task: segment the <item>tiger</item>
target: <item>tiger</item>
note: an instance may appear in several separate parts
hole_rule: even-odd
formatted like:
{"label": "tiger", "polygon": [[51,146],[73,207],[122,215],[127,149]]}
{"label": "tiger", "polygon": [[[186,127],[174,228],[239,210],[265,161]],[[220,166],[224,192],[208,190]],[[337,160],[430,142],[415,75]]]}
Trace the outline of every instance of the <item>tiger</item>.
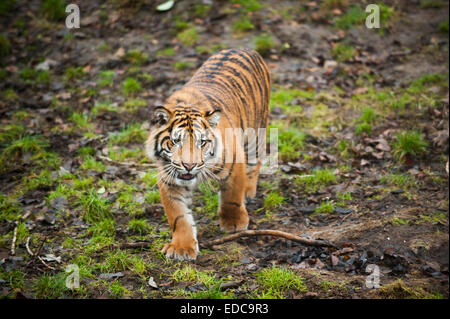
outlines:
{"label": "tiger", "polygon": [[216,180],[219,187],[218,215],[220,228],[227,232],[234,232],[248,229],[249,219],[244,200],[256,197],[257,184],[262,164],[262,156],[249,162],[249,148],[259,154],[264,154],[265,142],[265,133],[257,141],[242,134],[237,134],[232,138],[226,138],[228,130],[267,129],[268,121],[271,76],[268,65],[257,52],[249,49],[227,49],[212,55],[194,74],[187,83],[165,100],[164,105],[154,106],[151,111],[150,130],[149,136],[145,143],[145,152],[156,165],[159,192],[161,200],[172,234],[172,241],[164,245],[162,252],[168,259],[183,260],[195,260],[199,253],[196,226],[191,209],[193,193],[200,183]]}

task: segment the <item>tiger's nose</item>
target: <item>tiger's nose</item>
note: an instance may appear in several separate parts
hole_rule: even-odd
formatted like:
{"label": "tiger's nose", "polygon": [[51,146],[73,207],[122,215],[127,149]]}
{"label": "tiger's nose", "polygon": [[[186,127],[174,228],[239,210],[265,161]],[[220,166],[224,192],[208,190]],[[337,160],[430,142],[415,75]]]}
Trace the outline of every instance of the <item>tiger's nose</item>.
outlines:
{"label": "tiger's nose", "polygon": [[183,162],[182,164],[188,172],[189,171],[192,170],[194,167],[195,169],[196,164],[194,163],[185,163]]}

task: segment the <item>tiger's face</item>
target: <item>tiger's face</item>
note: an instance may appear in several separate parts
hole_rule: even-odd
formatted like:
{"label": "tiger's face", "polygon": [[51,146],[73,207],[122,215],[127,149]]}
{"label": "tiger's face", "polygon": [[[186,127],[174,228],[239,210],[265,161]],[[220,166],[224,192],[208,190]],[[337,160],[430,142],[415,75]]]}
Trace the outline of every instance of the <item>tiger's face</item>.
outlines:
{"label": "tiger's face", "polygon": [[156,108],[153,115],[151,132],[149,138],[146,143],[146,151],[149,157],[161,165],[159,173],[160,180],[167,184],[175,184],[181,186],[192,186],[202,181],[215,176],[212,172],[214,165],[221,153],[221,141],[215,128],[220,120],[221,111],[216,111],[203,113],[190,109],[176,109],[172,111],[162,106]]}

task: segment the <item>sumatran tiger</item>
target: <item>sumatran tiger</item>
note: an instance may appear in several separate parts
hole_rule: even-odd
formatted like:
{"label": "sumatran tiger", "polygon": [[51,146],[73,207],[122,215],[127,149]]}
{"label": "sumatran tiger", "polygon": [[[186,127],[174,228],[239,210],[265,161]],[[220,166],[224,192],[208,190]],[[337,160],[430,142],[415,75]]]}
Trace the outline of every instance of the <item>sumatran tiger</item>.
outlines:
{"label": "sumatran tiger", "polygon": [[[265,154],[265,133],[259,136],[259,140],[248,137],[245,133],[247,129],[266,130],[268,122],[268,110],[270,91],[270,75],[268,66],[256,51],[231,49],[221,51],[210,57],[184,86],[169,97],[163,106],[155,106],[151,113],[150,135],[145,145],[147,155],[158,165],[158,184],[164,209],[172,231],[172,241],[164,246],[162,250],[166,257],[181,260],[195,260],[199,252],[196,228],[191,209],[192,193],[198,184],[211,179],[217,180],[220,186],[218,216],[221,229],[227,231],[247,230],[249,219],[244,201],[246,196],[252,199],[256,194],[257,183],[262,163],[259,155],[256,160],[250,161],[249,156],[250,149],[260,155]],[[235,134],[239,131],[244,134]]]}

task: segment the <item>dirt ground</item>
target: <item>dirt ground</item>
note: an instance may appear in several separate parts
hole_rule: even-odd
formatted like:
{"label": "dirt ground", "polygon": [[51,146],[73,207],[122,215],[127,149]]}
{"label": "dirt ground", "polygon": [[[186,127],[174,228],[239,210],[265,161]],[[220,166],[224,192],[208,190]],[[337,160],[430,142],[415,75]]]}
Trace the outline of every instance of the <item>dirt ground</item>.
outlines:
{"label": "dirt ground", "polygon": [[[448,149],[449,91],[448,80],[448,1],[381,1],[381,29],[367,29],[361,17],[367,1],[178,1],[168,11],[158,11],[155,1],[72,1],[80,6],[81,28],[68,30],[53,8],[64,1],[6,1],[0,12],[0,297],[5,298],[449,298]],[[332,241],[337,248],[311,247],[271,236],[247,237],[209,249],[203,248],[196,262],[172,262],[159,253],[171,234],[155,184],[154,166],[143,152],[151,106],[160,104],[182,86],[209,56],[220,49],[245,47],[258,50],[269,64],[272,73],[271,126],[279,129],[279,167],[275,174],[261,175],[257,196],[246,204],[251,221],[248,229],[276,229],[305,237]],[[201,187],[194,197],[193,209],[200,243],[225,236],[218,227],[216,185]],[[70,290],[66,285],[66,266],[78,265],[81,287]],[[379,289],[368,288],[366,281],[374,276],[366,267],[373,264],[379,272]],[[404,132],[417,132],[414,142],[401,144],[401,137]],[[121,244],[143,242],[143,248],[126,248]]]}

